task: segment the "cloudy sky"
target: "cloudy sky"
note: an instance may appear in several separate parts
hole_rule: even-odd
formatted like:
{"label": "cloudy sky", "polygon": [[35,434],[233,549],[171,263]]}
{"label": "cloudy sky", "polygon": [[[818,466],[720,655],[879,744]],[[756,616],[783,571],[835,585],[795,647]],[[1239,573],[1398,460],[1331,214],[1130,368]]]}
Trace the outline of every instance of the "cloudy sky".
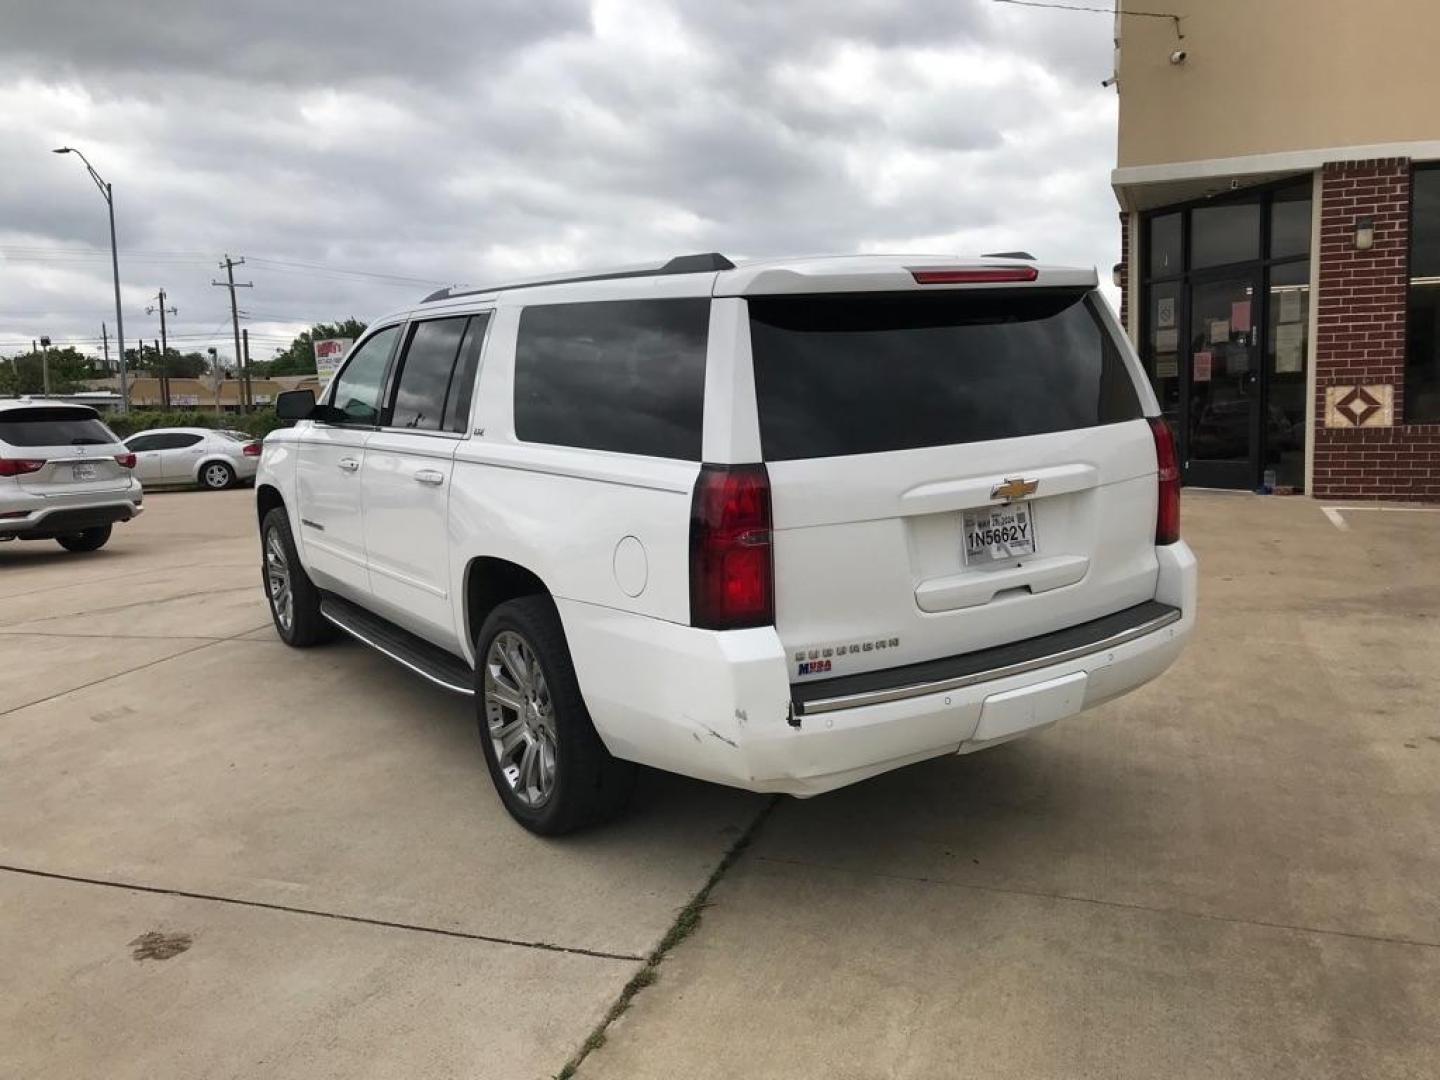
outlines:
{"label": "cloudy sky", "polygon": [[77,158],[48,152],[67,143],[82,149],[115,190],[127,340],[158,337],[158,318],[144,312],[161,286],[179,311],[168,323],[174,345],[232,352],[227,292],[210,284],[224,253],[248,259],[236,277],[255,286],[240,293],[257,360],[315,321],[380,315],[440,285],[632,262],[709,249],[735,256],[870,251],[976,252],[1024,248],[1049,261],[1109,267],[1118,257],[1117,210],[1106,179],[1114,157],[1115,96],[1098,85],[1111,71],[1110,18],[967,0],[264,0],[154,0],[100,5],[89,0],[0,0],[0,355],[19,350],[40,334],[88,348],[114,316],[105,207]]}

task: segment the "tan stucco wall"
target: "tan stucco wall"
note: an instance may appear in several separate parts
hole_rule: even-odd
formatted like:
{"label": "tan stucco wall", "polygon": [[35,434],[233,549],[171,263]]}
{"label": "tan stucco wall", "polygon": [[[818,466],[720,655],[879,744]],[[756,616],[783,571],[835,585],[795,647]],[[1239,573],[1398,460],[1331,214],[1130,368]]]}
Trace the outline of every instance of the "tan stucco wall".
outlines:
{"label": "tan stucco wall", "polygon": [[[1178,42],[1170,20],[1132,17],[1120,19],[1118,164],[1122,168],[1290,151],[1440,139],[1440,0],[1131,0],[1122,0],[1122,8],[1180,13],[1184,40]],[[1188,51],[1186,63],[1173,66],[1168,56],[1177,47]]]}

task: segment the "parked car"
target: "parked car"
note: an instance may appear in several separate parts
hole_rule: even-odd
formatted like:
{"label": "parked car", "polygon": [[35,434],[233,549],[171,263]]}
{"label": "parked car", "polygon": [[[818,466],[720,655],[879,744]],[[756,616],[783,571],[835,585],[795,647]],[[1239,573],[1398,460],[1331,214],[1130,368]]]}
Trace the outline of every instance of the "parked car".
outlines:
{"label": "parked car", "polygon": [[126,445],[137,457],[136,474],[145,486],[197,485],[210,490],[221,490],[254,480],[260,459],[261,441],[243,432],[202,428],[161,428],[142,431],[126,439]]}
{"label": "parked car", "polygon": [[131,520],[142,511],[142,489],[134,474],[135,458],[92,408],[47,402],[41,399],[0,399],[0,541],[52,539],[71,552],[90,552],[102,547],[110,538],[114,523]]}
{"label": "parked car", "polygon": [[266,437],[256,489],[265,585],[278,635],[293,647],[311,646],[336,626],[440,686],[475,698],[484,754],[504,807],[527,829],[550,835],[603,819],[624,804],[637,763],[756,791],[810,796],[925,758],[992,747],[1133,689],[1163,672],[1195,625],[1196,561],[1179,534],[1179,478],[1173,442],[1142,369],[1090,271],[1041,266],[1025,259],[873,256],[734,263],[704,254],[660,266],[463,292],[445,290],[370,326],[318,402],[309,390],[280,395],[278,413],[299,423]]}

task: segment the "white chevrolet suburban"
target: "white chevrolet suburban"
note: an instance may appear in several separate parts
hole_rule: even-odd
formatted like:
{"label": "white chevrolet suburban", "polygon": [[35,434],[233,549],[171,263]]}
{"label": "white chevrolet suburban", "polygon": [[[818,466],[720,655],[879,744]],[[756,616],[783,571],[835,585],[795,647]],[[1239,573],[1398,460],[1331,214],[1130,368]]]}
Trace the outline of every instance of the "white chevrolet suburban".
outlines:
{"label": "white chevrolet suburban", "polygon": [[1179,534],[1179,476],[1171,437],[1137,359],[1096,287],[1095,272],[1042,266],[1026,258],[844,257],[734,263],[710,253],[640,268],[469,291],[444,290],[369,327],[318,401],[306,390],[280,396],[279,415],[299,422],[266,438],[256,484],[265,587],[280,637],[307,647],[339,628],[443,687],[475,698],[484,753],[503,805],[527,829],[552,835],[602,819],[624,805],[637,763],[756,791],[812,795],[926,758],[981,749],[1030,732],[1143,684],[1173,662],[1196,620],[1196,563]]}

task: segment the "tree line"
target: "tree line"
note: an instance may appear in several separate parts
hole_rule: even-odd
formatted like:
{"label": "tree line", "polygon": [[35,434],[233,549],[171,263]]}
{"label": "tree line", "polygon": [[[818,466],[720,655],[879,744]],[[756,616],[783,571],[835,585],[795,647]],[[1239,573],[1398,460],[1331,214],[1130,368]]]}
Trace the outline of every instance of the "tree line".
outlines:
{"label": "tree line", "polygon": [[[0,358],[0,397],[44,393],[44,367],[48,357],[51,393],[73,393],[84,389],[87,382],[112,375],[99,356],[82,352],[71,345],[41,350],[28,350]],[[313,341],[334,338],[359,338],[367,324],[352,317],[333,323],[320,323],[301,333],[284,349],[277,350],[270,360],[252,362],[252,378],[262,378],[277,375],[315,374]],[[125,349],[127,370],[131,375],[168,376],[172,378],[198,377],[210,370],[210,358],[202,352],[166,348],[163,360],[156,348]],[[225,376],[237,377],[239,373],[232,364],[223,365]]]}

